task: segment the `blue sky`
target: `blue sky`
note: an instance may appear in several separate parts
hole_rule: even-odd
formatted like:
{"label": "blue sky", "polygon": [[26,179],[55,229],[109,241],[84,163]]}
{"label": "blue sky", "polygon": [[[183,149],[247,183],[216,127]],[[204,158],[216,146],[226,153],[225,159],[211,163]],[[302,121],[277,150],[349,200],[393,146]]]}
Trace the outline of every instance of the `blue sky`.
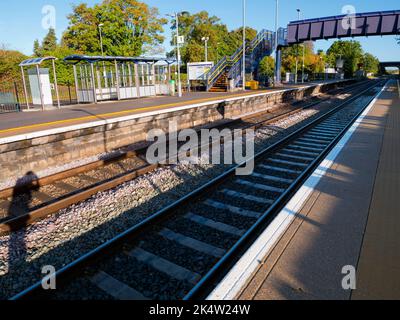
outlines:
{"label": "blue sky", "polygon": [[[56,9],[56,30],[59,38],[67,26],[66,16],[71,12],[71,5],[83,2],[83,0],[15,0],[11,1],[3,1],[0,13],[0,44],[4,44],[11,49],[19,50],[27,54],[32,54],[33,41],[38,38],[42,39],[47,31],[42,28],[42,8],[46,5],[53,5]],[[285,26],[290,21],[298,19],[296,9],[301,8],[304,19],[341,14],[343,6],[348,5],[354,6],[358,12],[393,10],[400,9],[399,0],[387,0],[381,1],[363,0],[280,0],[280,25]],[[191,12],[206,10],[211,14],[217,16],[232,29],[241,26],[242,22],[241,10],[242,0],[143,0],[148,4],[159,8],[161,14],[184,10]],[[248,5],[247,18],[249,25],[259,30],[263,28],[274,30],[275,0],[247,0]],[[359,38],[365,50],[375,55],[383,61],[400,60],[400,47],[393,36],[381,37]],[[333,41],[319,41],[315,44],[316,49],[327,49]],[[165,46],[169,48],[169,31],[167,27],[165,34],[167,38]],[[90,6],[100,0],[85,0]]]}

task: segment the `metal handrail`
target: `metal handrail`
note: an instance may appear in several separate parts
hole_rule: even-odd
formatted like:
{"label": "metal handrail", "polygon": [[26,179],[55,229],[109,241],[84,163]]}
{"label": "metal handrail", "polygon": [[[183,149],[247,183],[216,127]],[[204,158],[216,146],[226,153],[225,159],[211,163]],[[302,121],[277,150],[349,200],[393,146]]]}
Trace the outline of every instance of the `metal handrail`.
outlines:
{"label": "metal handrail", "polygon": [[225,70],[228,65],[228,60],[226,56],[224,58],[219,61],[217,65],[216,65],[208,72],[207,77],[207,90],[208,90],[212,87],[219,77],[223,70]]}
{"label": "metal handrail", "polygon": [[216,73],[220,68],[222,64],[224,64],[227,59],[226,55],[225,57],[224,57],[213,67],[208,71],[208,75],[212,75]]}
{"label": "metal handrail", "polygon": [[[210,69],[207,75],[207,90],[209,90],[215,83],[221,75],[224,70],[229,67],[228,77],[231,77],[234,70],[237,65],[242,58],[244,48],[242,44],[230,57],[225,57],[219,61],[217,65]],[[257,35],[244,50],[249,50],[252,52],[258,47],[260,43],[264,40],[274,41],[273,32],[263,29]]]}

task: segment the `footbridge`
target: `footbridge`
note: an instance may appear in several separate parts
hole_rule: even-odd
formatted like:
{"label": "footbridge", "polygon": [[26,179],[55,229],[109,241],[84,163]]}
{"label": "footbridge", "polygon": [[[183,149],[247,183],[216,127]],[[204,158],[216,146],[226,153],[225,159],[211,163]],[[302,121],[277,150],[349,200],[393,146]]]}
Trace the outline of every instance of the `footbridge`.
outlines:
{"label": "footbridge", "polygon": [[313,41],[325,39],[352,37],[365,37],[372,36],[395,35],[400,34],[400,9],[394,11],[374,12],[335,16],[290,22],[288,26],[288,31],[287,44],[291,45],[308,41]]}
{"label": "footbridge", "polygon": [[[242,44],[231,57],[225,56],[208,72],[207,79],[207,91],[218,92],[223,91],[227,91],[228,83],[228,79],[232,80],[235,87],[241,86],[243,82],[242,69],[243,71],[243,50],[245,50],[246,60],[246,73],[255,73],[260,62],[264,57],[272,54],[275,47],[275,32],[267,30],[261,30],[251,42],[247,43],[245,49]],[[280,28],[278,31],[278,46],[286,46],[286,37],[287,39],[286,29]]]}
{"label": "footbridge", "polygon": [[394,67],[399,69],[399,76],[400,74],[400,61],[395,62],[393,61],[389,62],[380,62],[380,69],[382,73],[385,73],[385,69],[389,67]]}
{"label": "footbridge", "polygon": [[[278,29],[278,39],[276,55],[276,82],[280,82],[281,51],[283,47],[311,41],[346,38],[393,35],[400,35],[400,10],[377,12],[361,13],[346,15],[332,16],[313,19],[294,21],[289,23],[287,27]],[[228,84],[228,78],[234,81],[233,85],[237,87],[242,85],[243,77],[242,73],[243,67],[243,45],[230,57],[224,57],[209,71],[207,79],[207,91],[226,91]],[[255,39],[246,45],[246,73],[254,73],[257,69],[259,63],[263,57],[270,55],[275,51],[275,32],[266,30],[262,30]],[[395,63],[390,63],[384,66],[399,66]]]}

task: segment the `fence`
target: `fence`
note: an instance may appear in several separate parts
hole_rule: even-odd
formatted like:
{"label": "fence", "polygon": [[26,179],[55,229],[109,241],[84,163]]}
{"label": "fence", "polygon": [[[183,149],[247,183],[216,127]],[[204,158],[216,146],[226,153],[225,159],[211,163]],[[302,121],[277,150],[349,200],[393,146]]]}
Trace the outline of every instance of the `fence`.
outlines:
{"label": "fence", "polygon": [[[38,106],[33,106],[33,101],[30,88],[27,82],[27,98],[25,95],[22,83],[16,82],[8,82],[0,85],[0,114],[4,113],[17,112],[23,111],[27,109],[27,101],[32,109],[38,108]],[[70,83],[66,83],[68,84],[58,86],[59,95],[60,99],[60,104],[63,106],[77,104],[76,90],[74,85],[73,87]],[[52,86],[53,107],[57,107],[57,103],[56,92],[54,86]]]}
{"label": "fence", "polygon": [[14,84],[8,85],[4,85],[0,86],[0,113],[18,112],[21,110],[20,97],[20,93],[16,82],[12,83]]}

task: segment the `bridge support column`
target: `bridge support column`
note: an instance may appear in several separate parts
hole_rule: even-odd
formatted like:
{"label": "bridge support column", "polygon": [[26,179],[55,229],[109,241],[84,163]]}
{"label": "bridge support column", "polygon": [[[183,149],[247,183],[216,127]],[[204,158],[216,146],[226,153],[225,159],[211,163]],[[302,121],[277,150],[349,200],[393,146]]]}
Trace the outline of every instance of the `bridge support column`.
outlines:
{"label": "bridge support column", "polygon": [[276,60],[275,67],[275,84],[280,84],[281,82],[281,68],[282,60],[281,62],[282,56],[282,49],[280,48],[278,48],[276,52],[275,62]]}

